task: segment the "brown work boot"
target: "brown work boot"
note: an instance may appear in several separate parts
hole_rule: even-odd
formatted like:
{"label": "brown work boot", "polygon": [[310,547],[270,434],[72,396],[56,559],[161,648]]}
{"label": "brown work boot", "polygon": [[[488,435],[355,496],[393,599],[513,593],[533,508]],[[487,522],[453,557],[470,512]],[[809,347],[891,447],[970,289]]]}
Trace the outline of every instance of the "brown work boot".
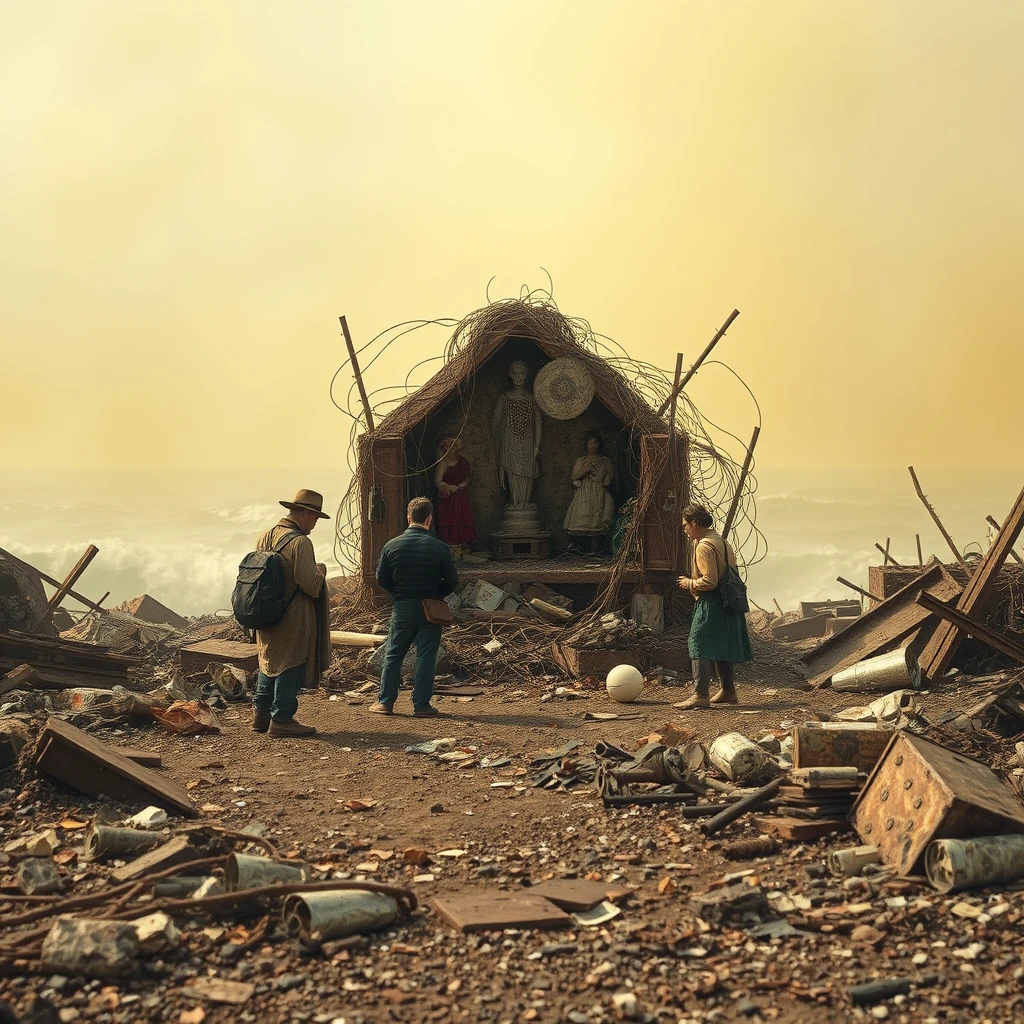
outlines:
{"label": "brown work boot", "polygon": [[394,715],[394,705],[390,703],[386,704],[381,702],[377,702],[368,709],[370,713],[386,715]]}
{"label": "brown work boot", "polygon": [[685,701],[672,705],[676,708],[684,710],[699,708],[706,708],[710,706],[710,702],[708,696],[695,693]]}
{"label": "brown work boot", "polygon": [[735,688],[726,688],[724,687],[719,689],[717,693],[710,698],[710,704],[715,705],[727,704],[734,705],[739,705],[739,700]]}
{"label": "brown work boot", "polygon": [[254,708],[253,712],[252,727],[253,731],[260,733],[266,733],[271,723],[271,716],[269,712],[259,710]]}
{"label": "brown work boot", "polygon": [[271,721],[268,732],[269,737],[293,737],[297,738],[313,736],[317,731],[314,727],[301,724],[292,719],[281,721]]}
{"label": "brown work boot", "polygon": [[424,706],[415,707],[413,713],[414,717],[423,718],[440,716],[442,713],[435,707],[431,705],[422,705]]}

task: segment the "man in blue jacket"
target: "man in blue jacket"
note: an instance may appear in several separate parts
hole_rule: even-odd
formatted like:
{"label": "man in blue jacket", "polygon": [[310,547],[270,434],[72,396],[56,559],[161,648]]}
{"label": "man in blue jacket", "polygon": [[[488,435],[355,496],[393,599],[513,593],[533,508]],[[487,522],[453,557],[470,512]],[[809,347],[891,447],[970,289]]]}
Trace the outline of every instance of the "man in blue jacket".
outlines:
{"label": "man in blue jacket", "polygon": [[430,533],[433,510],[430,500],[419,496],[410,502],[407,509],[408,530],[384,544],[376,571],[377,583],[392,595],[393,603],[390,625],[384,648],[384,659],[378,702],[369,710],[379,714],[392,715],[400,684],[402,662],[415,639],[417,657],[413,693],[413,714],[417,717],[433,717],[441,713],[431,704],[437,654],[441,638],[442,625],[427,621],[423,606],[423,598],[442,599],[454,591],[459,580],[449,545]]}

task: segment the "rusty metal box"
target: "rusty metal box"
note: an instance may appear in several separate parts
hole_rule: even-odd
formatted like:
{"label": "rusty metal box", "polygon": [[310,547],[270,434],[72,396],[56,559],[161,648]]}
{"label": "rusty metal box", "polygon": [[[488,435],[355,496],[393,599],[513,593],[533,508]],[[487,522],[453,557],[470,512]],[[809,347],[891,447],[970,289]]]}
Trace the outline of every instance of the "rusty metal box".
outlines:
{"label": "rusty metal box", "polygon": [[920,872],[920,861],[929,842],[939,839],[1024,832],[1024,806],[985,764],[915,735],[900,730],[894,734],[867,781],[851,813],[852,824],[864,842],[879,848],[883,862],[895,868],[901,876]]}

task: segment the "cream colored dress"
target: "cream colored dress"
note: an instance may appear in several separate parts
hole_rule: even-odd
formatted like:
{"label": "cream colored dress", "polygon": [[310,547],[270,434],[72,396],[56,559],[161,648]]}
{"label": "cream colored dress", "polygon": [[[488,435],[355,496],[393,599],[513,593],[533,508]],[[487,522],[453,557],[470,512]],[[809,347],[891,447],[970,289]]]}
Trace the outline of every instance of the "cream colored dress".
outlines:
{"label": "cream colored dress", "polygon": [[[569,534],[586,535],[602,535],[610,528],[615,512],[614,502],[607,488],[612,482],[614,471],[613,463],[607,456],[587,454],[577,459],[572,472],[575,490],[564,520],[563,527]],[[579,479],[589,467],[594,471],[583,480]]]}

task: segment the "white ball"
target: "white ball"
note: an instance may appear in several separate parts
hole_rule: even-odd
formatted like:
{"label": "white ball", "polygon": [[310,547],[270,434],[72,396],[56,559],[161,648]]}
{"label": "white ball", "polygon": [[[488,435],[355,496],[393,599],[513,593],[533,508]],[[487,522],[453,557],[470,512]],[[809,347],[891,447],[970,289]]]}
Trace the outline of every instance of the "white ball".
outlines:
{"label": "white ball", "polygon": [[606,689],[609,696],[616,701],[624,703],[635,701],[641,694],[643,687],[643,677],[641,673],[635,666],[623,664],[614,667],[610,670],[606,678]]}

